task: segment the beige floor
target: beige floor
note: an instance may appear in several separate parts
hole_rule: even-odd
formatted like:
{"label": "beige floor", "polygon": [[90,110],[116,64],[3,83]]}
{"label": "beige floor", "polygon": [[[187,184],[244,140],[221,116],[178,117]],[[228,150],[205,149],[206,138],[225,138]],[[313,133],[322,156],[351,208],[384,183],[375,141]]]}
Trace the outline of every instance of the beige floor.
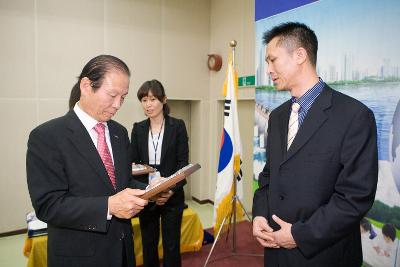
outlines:
{"label": "beige floor", "polygon": [[[26,266],[27,260],[22,254],[23,246],[26,237],[26,234],[18,235],[0,238],[0,267],[22,267]],[[187,205],[197,212],[201,220],[204,229],[212,227],[213,207],[211,204],[207,204],[201,205],[196,202],[192,201],[187,201]]]}

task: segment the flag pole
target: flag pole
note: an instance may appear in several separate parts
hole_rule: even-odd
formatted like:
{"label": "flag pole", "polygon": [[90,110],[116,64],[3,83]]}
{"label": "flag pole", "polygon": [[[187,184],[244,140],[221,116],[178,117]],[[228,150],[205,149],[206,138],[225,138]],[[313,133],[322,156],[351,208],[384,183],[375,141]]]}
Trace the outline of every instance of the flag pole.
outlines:
{"label": "flag pole", "polygon": [[[235,253],[236,253],[236,223],[237,219],[236,217],[237,215],[236,208],[237,184],[237,175],[238,174],[234,173],[233,178],[234,183],[233,184],[234,188],[232,205],[233,217],[233,236],[232,241],[233,243],[232,248],[232,252]],[[236,40],[232,40],[231,42],[230,40],[230,46],[232,50],[232,67],[235,74],[235,50],[237,43],[237,41]],[[237,95],[236,98],[237,100]]]}
{"label": "flag pole", "polygon": [[[237,253],[236,231],[237,217],[237,204],[239,204],[243,211],[246,216],[250,222],[252,221],[243,204],[239,198],[237,194],[237,178],[239,174],[234,172],[233,183],[234,188],[232,189],[234,190],[233,195],[232,201],[233,217],[233,223],[231,223],[233,228],[232,239],[233,244],[232,249],[232,253],[233,255],[254,256],[262,256],[264,255],[260,254]],[[232,41],[230,41],[230,46],[232,49],[232,67],[234,71],[236,75],[235,63],[235,51],[237,43],[236,39]],[[236,94],[236,102],[238,98]],[[238,81],[234,80],[235,84]],[[235,75],[235,78],[236,79],[237,78]],[[237,109],[237,104],[236,107]]]}
{"label": "flag pole", "polygon": [[[211,249],[208,254],[207,258],[203,267],[206,267],[208,264],[215,247],[215,246],[218,241],[223,228],[229,215],[228,232],[227,239],[229,235],[229,228],[232,224],[233,229],[232,230],[232,240],[233,244],[232,249],[232,255],[241,256],[263,256],[263,254],[237,253],[236,234],[237,212],[236,207],[238,203],[246,216],[250,222],[252,221],[244,206],[242,202],[237,195],[237,178],[239,174],[234,172],[233,177],[233,195],[231,200],[232,208],[233,209],[231,214],[227,214],[224,218],[218,230]],[[235,49],[237,44],[237,40],[233,40],[228,43],[232,49],[232,67],[235,73]],[[235,80],[237,78],[235,74]],[[238,81],[234,81],[235,83]],[[236,100],[237,102],[237,95]],[[232,221],[233,218],[233,223]]]}

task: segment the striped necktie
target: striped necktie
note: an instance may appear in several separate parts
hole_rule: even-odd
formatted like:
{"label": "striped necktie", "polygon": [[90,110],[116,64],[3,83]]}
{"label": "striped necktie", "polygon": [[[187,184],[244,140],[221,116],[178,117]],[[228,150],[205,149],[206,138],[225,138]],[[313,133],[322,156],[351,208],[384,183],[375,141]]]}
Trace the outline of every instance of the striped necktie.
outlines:
{"label": "striped necktie", "polygon": [[115,176],[114,167],[109,149],[108,148],[105,137],[105,124],[98,122],[94,128],[94,129],[98,135],[97,145],[97,149],[105,167],[110,179],[115,190],[116,187],[116,181]]}
{"label": "striped necktie", "polygon": [[300,105],[296,102],[292,104],[292,107],[289,121],[289,125],[287,141],[287,149],[288,151],[298,131],[299,126],[298,119],[298,112],[300,108]]}

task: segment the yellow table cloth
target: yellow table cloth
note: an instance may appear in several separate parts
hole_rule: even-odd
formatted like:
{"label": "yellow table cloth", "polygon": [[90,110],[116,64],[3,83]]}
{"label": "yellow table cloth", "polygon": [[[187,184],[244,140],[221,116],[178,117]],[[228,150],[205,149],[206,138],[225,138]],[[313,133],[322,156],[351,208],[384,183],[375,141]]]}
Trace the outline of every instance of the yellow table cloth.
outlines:
{"label": "yellow table cloth", "polygon": [[[192,209],[188,208],[184,210],[183,214],[181,230],[181,253],[188,252],[199,251],[202,245],[204,234],[202,225],[198,216]],[[47,235],[45,235],[26,239],[23,250],[24,255],[28,258],[28,267],[47,267]],[[136,263],[138,265],[143,265],[141,234],[138,217],[131,220],[134,233],[134,240]],[[158,248],[160,258],[163,258],[161,237]]]}

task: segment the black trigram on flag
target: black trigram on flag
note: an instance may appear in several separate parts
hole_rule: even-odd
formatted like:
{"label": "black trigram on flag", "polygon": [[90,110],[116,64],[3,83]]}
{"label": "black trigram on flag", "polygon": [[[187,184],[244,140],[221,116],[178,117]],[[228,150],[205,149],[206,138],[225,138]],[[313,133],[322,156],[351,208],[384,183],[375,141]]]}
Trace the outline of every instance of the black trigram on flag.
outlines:
{"label": "black trigram on flag", "polygon": [[227,117],[229,116],[231,108],[231,100],[229,100],[225,99],[224,104],[224,116]]}
{"label": "black trigram on flag", "polygon": [[240,158],[240,170],[238,174],[237,179],[239,182],[242,178],[242,169],[241,168],[242,164],[242,160]]}

